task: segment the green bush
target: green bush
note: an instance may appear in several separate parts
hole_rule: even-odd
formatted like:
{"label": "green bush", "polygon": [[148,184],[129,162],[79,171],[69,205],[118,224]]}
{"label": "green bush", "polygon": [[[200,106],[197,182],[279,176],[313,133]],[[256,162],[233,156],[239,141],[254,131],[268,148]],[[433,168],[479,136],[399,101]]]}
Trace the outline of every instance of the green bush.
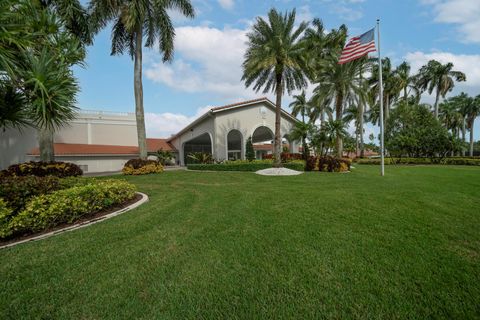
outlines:
{"label": "green bush", "polygon": [[72,163],[64,162],[34,162],[33,161],[24,163],[12,165],[5,170],[0,171],[0,177],[11,176],[36,176],[40,177],[49,176],[55,176],[60,178],[74,176],[79,176],[83,174],[83,172],[78,165]]}
{"label": "green bush", "polygon": [[25,234],[42,231],[63,223],[71,223],[86,215],[90,215],[131,199],[135,196],[135,186],[125,181],[119,180],[102,180],[97,182],[77,186],[34,197],[26,204],[25,209],[14,215],[9,218],[0,219],[0,228],[1,232],[0,237],[6,237]]}
{"label": "green bush", "polygon": [[22,210],[29,199],[35,196],[51,193],[52,192],[63,188],[60,183],[60,179],[54,176],[36,177],[38,176],[9,176],[0,178],[0,198],[3,198],[7,205],[15,212]]}
{"label": "green bush", "polygon": [[141,175],[153,173],[159,173],[163,172],[163,166],[160,162],[153,160],[135,159],[131,159],[125,163],[124,167],[122,171],[124,175]]}
{"label": "green bush", "polygon": [[0,238],[3,238],[7,236],[11,233],[8,227],[8,222],[11,218],[13,214],[13,210],[7,206],[7,204],[1,197],[0,200]]}
{"label": "green bush", "polygon": [[[253,172],[264,169],[271,168],[273,164],[271,160],[256,160],[252,161],[244,160],[239,160],[235,161],[227,161],[223,163],[219,164],[190,164],[186,167],[190,170],[196,170],[219,171],[238,171]],[[299,171],[303,171],[305,166],[305,162],[300,160],[296,160],[287,163],[283,163],[283,167],[290,169]]]}
{"label": "green bush", "polygon": [[332,172],[345,172],[350,170],[351,163],[351,159],[345,158],[338,158],[330,156],[323,156],[319,157],[311,156],[307,159],[305,171],[309,171]]}
{"label": "green bush", "polygon": [[[412,164],[425,165],[434,164],[457,165],[467,165],[480,166],[480,159],[470,158],[466,158],[453,157],[449,158],[442,158],[444,159],[436,158],[385,158],[385,165],[398,164]],[[379,165],[381,160],[378,157],[373,159],[358,159],[357,162],[359,164],[368,164]]]}

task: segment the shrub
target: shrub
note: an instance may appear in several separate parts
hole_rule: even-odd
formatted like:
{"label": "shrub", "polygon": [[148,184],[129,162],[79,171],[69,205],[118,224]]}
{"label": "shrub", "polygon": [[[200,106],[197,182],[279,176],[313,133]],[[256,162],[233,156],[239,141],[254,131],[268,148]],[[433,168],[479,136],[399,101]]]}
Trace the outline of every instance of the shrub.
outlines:
{"label": "shrub", "polygon": [[26,234],[41,231],[63,223],[70,223],[75,221],[84,216],[103,210],[131,199],[135,196],[135,186],[125,181],[117,180],[103,180],[97,182],[56,191],[51,193],[34,197],[26,204],[25,209],[8,219],[0,219],[0,228],[1,232],[0,237],[4,238],[8,236]]}
{"label": "shrub", "polygon": [[130,159],[132,160],[127,161],[122,170],[124,175],[141,175],[153,173],[159,173],[163,172],[163,167],[158,161],[152,160],[134,159]]}
{"label": "shrub", "polygon": [[24,163],[12,165],[5,170],[0,171],[0,177],[11,176],[36,176],[40,177],[47,176],[55,176],[60,178],[72,176],[79,176],[83,174],[83,172],[78,165],[72,163],[64,162],[34,162],[33,161]]}
{"label": "shrub", "polygon": [[13,214],[13,210],[7,206],[6,202],[1,198],[0,199],[0,238],[3,238],[7,236],[11,233],[8,227],[8,222],[11,218]]}
{"label": "shrub", "polygon": [[332,172],[344,172],[350,170],[351,163],[351,159],[345,158],[337,158],[329,156],[317,157],[311,156],[307,158],[305,170],[308,171]]}
{"label": "shrub", "polygon": [[207,164],[215,162],[211,154],[209,153],[199,152],[195,152],[193,153],[189,153],[187,156],[187,161],[189,165],[191,163],[196,164]]}
{"label": "shrub", "polygon": [[[294,160],[303,160],[303,154],[297,153],[282,152],[281,155],[281,161],[285,163],[286,162]],[[273,160],[274,156],[273,154],[266,154],[261,157],[265,160]]]}
{"label": "shrub", "polygon": [[255,160],[255,153],[254,148],[252,142],[252,140],[251,135],[247,140],[245,150],[245,156],[248,161],[252,161]]}
{"label": "shrub", "polygon": [[[197,170],[220,171],[244,171],[253,172],[264,169],[271,168],[273,164],[271,160],[256,160],[252,161],[244,160],[238,160],[236,161],[227,161],[221,164],[190,164],[186,167],[190,170]],[[283,164],[284,167],[294,170],[300,171],[304,170],[305,165],[304,161],[299,160],[294,161]]]}
{"label": "shrub", "polygon": [[63,188],[60,183],[60,179],[54,176],[37,177],[35,176],[8,176],[0,178],[0,198],[3,198],[6,203],[12,210],[16,212],[24,208],[25,204],[33,197],[38,195],[47,194]]}
{"label": "shrub", "polygon": [[[467,165],[480,166],[480,159],[470,158],[465,158],[453,157],[451,158],[385,158],[385,165],[398,164],[410,164],[427,165],[434,164],[457,165]],[[358,159],[357,162],[359,164],[368,164],[379,165],[381,160],[379,157],[374,159]]]}

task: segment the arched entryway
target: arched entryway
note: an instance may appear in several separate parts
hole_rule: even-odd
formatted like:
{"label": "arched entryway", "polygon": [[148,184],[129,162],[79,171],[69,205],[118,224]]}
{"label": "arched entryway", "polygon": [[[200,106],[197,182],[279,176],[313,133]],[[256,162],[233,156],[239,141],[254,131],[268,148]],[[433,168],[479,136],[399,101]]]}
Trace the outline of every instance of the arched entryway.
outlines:
{"label": "arched entryway", "polygon": [[265,126],[258,126],[254,131],[252,135],[252,143],[254,147],[255,153],[257,159],[262,159],[264,155],[272,154],[273,150],[273,145],[274,135],[271,129]]}
{"label": "arched entryway", "polygon": [[184,160],[184,164],[196,162],[187,155],[195,153],[203,153],[212,155],[212,142],[211,137],[209,133],[205,133],[184,143],[183,148]]}
{"label": "arched entryway", "polygon": [[243,139],[242,135],[240,131],[235,129],[230,131],[227,135],[227,159],[230,160],[237,160],[242,159],[243,155]]}

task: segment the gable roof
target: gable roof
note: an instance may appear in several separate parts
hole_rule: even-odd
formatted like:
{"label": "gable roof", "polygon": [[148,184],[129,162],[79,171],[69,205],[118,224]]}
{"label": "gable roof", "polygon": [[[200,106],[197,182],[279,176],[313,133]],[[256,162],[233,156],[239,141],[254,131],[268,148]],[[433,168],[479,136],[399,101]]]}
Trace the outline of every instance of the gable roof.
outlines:
{"label": "gable roof", "polygon": [[[265,102],[269,106],[275,110],[276,106],[271,100],[266,97],[262,97],[256,99],[244,101],[236,103],[211,108],[211,109],[191,123],[174,135],[168,139],[169,142],[178,136],[182,134],[206,118],[214,114],[225,111],[250,106],[256,104],[260,102]],[[296,122],[300,121],[282,108],[281,110],[283,115],[292,120]]]}
{"label": "gable roof", "polygon": [[[139,148],[136,146],[127,146],[105,145],[84,144],[54,143],[54,154],[58,156],[86,156],[93,155],[97,156],[139,155]],[[165,139],[151,139],[147,138],[147,152],[155,152],[162,148],[163,150],[176,151],[176,149]],[[27,154],[37,156],[40,154],[38,147],[33,149]]]}

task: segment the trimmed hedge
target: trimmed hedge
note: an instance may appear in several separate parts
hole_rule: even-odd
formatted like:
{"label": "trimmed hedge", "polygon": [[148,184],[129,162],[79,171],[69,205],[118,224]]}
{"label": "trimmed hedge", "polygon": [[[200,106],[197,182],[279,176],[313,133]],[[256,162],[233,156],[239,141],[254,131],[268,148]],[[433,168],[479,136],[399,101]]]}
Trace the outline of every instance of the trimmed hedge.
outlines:
{"label": "trimmed hedge", "polygon": [[135,159],[131,159],[125,163],[124,167],[122,171],[124,175],[141,175],[153,173],[159,173],[163,172],[163,166],[158,161],[152,160]]}
{"label": "trimmed hedge", "polygon": [[39,177],[50,176],[55,176],[61,178],[75,176],[81,176],[83,172],[78,165],[72,163],[64,162],[36,162],[32,161],[30,162],[22,163],[9,166],[7,169],[0,171],[0,177],[13,176],[35,176]]}
{"label": "trimmed hedge", "polygon": [[[281,161],[284,162],[288,162],[294,160],[303,160],[303,154],[298,153],[294,153],[282,152],[281,155]],[[266,154],[262,156],[262,159],[267,160],[273,160],[274,156],[274,154]]]}
{"label": "trimmed hedge", "polygon": [[62,190],[55,191],[49,194],[40,195],[32,198],[20,212],[14,212],[8,209],[2,208],[3,202],[0,202],[0,238],[7,238],[13,236],[27,234],[42,231],[63,223],[71,223],[86,215],[90,215],[113,206],[134,198],[136,190],[134,185],[125,181],[117,180],[101,180],[94,183],[85,184]]}
{"label": "trimmed hedge", "polygon": [[[256,160],[251,162],[245,161],[228,161],[224,163],[218,164],[190,164],[186,166],[190,170],[222,171],[235,171],[254,172],[260,170],[267,169],[272,167],[272,161],[268,160]],[[296,161],[288,162],[283,164],[283,167],[294,170],[300,171],[304,171],[305,165],[304,161],[300,161]]]}
{"label": "trimmed hedge", "polygon": [[[472,158],[466,158],[453,157],[449,158],[440,159],[420,158],[385,158],[384,161],[385,165],[398,164],[412,164],[427,165],[432,164],[455,165],[461,165],[480,166],[480,159]],[[359,164],[366,164],[379,165],[381,160],[380,158],[376,158],[372,159],[358,159],[355,161]]]}
{"label": "trimmed hedge", "polygon": [[351,163],[351,159],[345,158],[337,158],[329,156],[325,156],[321,157],[309,156],[306,162],[306,166],[305,170],[308,171],[331,172],[345,172],[350,170]]}

